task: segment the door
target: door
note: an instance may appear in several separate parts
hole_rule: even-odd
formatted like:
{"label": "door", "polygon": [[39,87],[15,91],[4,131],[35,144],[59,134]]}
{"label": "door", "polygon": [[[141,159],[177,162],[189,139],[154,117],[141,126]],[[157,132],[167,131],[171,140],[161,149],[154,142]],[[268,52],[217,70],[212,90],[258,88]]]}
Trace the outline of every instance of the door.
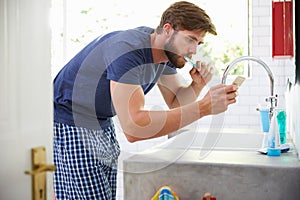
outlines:
{"label": "door", "polygon": [[[0,199],[12,200],[31,199],[31,176],[23,174],[25,170],[31,170],[31,148],[38,146],[46,146],[48,163],[53,163],[51,155],[52,155],[52,89],[50,69],[50,62],[51,50],[49,18],[50,0],[0,0],[0,98],[0,158],[1,162],[0,169]],[[52,174],[48,172],[48,199],[51,199],[52,194]]]}

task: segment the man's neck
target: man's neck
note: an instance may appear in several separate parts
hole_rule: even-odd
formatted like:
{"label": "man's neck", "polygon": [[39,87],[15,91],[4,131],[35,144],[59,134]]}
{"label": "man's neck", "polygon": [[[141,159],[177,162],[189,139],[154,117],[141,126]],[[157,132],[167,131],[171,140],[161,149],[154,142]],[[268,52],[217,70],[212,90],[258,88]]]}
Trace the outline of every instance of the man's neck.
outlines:
{"label": "man's neck", "polygon": [[164,50],[165,38],[162,38],[164,37],[160,35],[155,32],[150,35],[151,43],[152,54],[154,63],[158,63],[167,62],[168,60],[168,59],[166,55]]}

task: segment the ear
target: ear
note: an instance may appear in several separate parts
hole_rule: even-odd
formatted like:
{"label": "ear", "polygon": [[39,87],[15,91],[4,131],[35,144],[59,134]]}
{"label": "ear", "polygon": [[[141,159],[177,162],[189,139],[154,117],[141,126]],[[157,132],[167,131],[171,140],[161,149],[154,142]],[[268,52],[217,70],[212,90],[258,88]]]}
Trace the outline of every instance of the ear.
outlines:
{"label": "ear", "polygon": [[163,32],[168,36],[169,36],[173,33],[173,29],[171,24],[169,23],[165,23],[167,24],[164,24],[163,28]]}

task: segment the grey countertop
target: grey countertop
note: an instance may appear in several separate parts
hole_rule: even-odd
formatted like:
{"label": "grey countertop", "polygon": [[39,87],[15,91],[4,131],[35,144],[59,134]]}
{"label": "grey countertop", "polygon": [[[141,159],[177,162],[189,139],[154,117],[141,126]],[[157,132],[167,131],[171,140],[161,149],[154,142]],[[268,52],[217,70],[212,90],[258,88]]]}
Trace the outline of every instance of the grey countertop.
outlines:
{"label": "grey countertop", "polygon": [[182,163],[187,164],[203,164],[226,165],[233,165],[265,167],[275,167],[296,168],[300,168],[300,162],[295,151],[292,150],[283,154],[282,152],[280,156],[269,156],[261,154],[255,151],[241,150],[215,150],[207,151],[192,149],[193,150],[187,149],[188,150],[180,149],[164,149],[154,148],[142,152],[133,156],[129,158],[124,161],[126,163],[130,162],[133,163],[164,163],[168,162],[171,163],[175,162],[178,164]]}

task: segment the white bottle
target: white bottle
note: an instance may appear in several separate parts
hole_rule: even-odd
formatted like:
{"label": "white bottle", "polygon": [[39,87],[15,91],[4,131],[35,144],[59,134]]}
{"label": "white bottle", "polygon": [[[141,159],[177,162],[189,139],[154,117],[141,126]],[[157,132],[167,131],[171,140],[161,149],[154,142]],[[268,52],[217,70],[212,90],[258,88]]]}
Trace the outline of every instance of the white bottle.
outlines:
{"label": "white bottle", "polygon": [[280,146],[280,137],[278,129],[278,125],[276,119],[276,112],[275,112],[272,117],[270,123],[270,129],[268,135],[268,150],[267,155],[272,156],[280,156],[281,151]]}

